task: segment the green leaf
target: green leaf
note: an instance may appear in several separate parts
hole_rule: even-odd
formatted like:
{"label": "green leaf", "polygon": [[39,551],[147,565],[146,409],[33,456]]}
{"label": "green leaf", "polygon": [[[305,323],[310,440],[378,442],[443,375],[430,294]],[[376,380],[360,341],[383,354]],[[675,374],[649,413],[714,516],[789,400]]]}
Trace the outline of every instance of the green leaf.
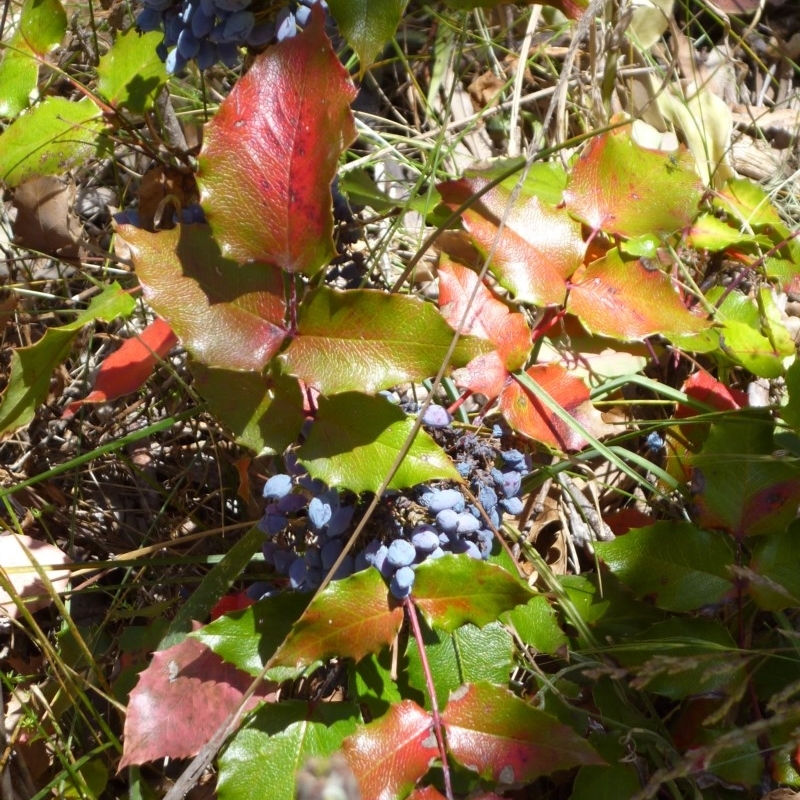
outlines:
{"label": "green leaf", "polygon": [[352,658],[356,661],[389,645],[398,633],[403,619],[402,607],[389,598],[387,586],[376,569],[367,569],[341,580],[332,581],[325,590],[317,595],[294,626],[290,635],[276,655],[275,665],[298,668],[332,656]]}
{"label": "green leaf", "polygon": [[119,108],[125,107],[135,113],[142,113],[152,106],[159,91],[166,82],[167,78],[165,66],[157,54],[156,47],[163,37],[162,33],[154,31],[142,34],[132,29],[118,37],[111,48],[101,58],[97,68],[98,78],[98,92],[113,106]]}
{"label": "green leaf", "polygon": [[297,776],[308,760],[314,757],[327,757],[338,751],[344,738],[354,731],[359,715],[358,708],[352,703],[317,703],[313,705],[303,701],[287,701],[263,706],[247,719],[246,724],[239,730],[220,756],[217,795],[220,800],[237,800],[259,797],[275,800],[294,800],[297,796]]}
{"label": "green leaf", "polygon": [[223,559],[212,568],[204,577],[189,599],[183,604],[173,620],[166,634],[159,644],[158,650],[165,650],[183,641],[191,630],[193,621],[206,619],[214,606],[228,590],[247,565],[255,553],[259,551],[264,541],[264,533],[257,527],[253,527],[225,553]]}
{"label": "green leaf", "polygon": [[508,784],[525,784],[543,775],[584,764],[601,764],[606,763],[583,738],[555,718],[517,697],[505,688],[480,683],[461,688],[452,696],[442,714],[448,749],[455,759],[477,773],[483,779]]}
{"label": "green leaf", "polygon": [[[353,392],[348,392],[328,398],[320,398],[318,411],[309,436],[297,452],[298,458],[313,477],[323,480],[328,486],[348,488],[355,492],[375,491],[379,488],[413,429],[415,420],[381,396],[375,397]],[[437,479],[459,481],[460,477],[450,459],[425,431],[419,430],[409,450],[389,484],[389,489],[400,489]]]}
{"label": "green leaf", "polygon": [[38,78],[38,62],[22,40],[21,36],[17,32],[2,54],[2,62],[0,62],[0,85],[2,89],[0,96],[0,118],[11,118],[16,116],[28,106],[31,94],[36,89]]}
{"label": "green leaf", "polygon": [[388,649],[384,649],[380,653],[368,655],[355,666],[353,680],[356,695],[360,704],[366,705],[373,719],[385,714],[391,706],[398,704],[402,701],[402,694],[397,680],[396,671],[392,652]]}
{"label": "green leaf", "polygon": [[688,459],[693,475],[692,481],[697,491],[694,499],[698,524],[708,528],[723,528],[738,538],[784,530],[794,520],[800,499],[800,465],[795,458],[779,458],[774,455],[774,424],[767,413],[755,415],[751,412],[741,412],[729,421],[712,425],[702,450]]}
{"label": "green leaf", "polygon": [[77,102],[58,97],[48,97],[33,110],[14,121],[0,136],[0,179],[12,188],[34,176],[61,174],[76,164],[85,162],[94,156],[98,148],[98,135],[105,127],[100,110],[90,98],[84,98]]}
{"label": "green leaf", "polygon": [[568,639],[558,624],[554,610],[544,595],[536,595],[525,604],[503,614],[502,619],[512,626],[524,644],[533,648],[538,652],[554,655],[565,649],[568,643]]}
{"label": "green leaf", "polygon": [[[511,671],[514,646],[511,636],[505,628],[496,621],[481,629],[469,624],[458,628],[450,634],[434,629],[424,629],[423,634],[425,654],[430,666],[439,703],[464,684],[483,681],[499,685],[507,685]],[[427,709],[431,707],[417,641],[411,640],[408,647],[409,667],[409,684],[425,695]]]}
{"label": "green leaf", "polygon": [[785,405],[781,408],[781,415],[785,422],[793,428],[796,432],[800,430],[800,361],[795,360],[788,369],[785,377],[786,387],[788,391],[788,400]]}
{"label": "green leaf", "polygon": [[394,35],[408,0],[330,0],[329,7],[332,15],[335,19],[341,34],[359,58],[361,75],[365,72],[385,45]]}
{"label": "green leaf", "polygon": [[[280,358],[291,373],[326,395],[352,391],[361,391],[371,394],[405,381],[418,381],[435,375],[444,361],[454,333],[434,306],[416,297],[365,289],[342,291],[321,287],[300,310],[297,336]],[[463,335],[458,341],[449,367],[462,367],[475,357],[493,351],[492,343]]]}
{"label": "green leaf", "polygon": [[777,611],[786,608],[800,606],[800,531],[795,523],[785,530],[773,533],[756,541],[752,549],[752,556],[747,572],[742,577],[748,578],[747,590],[759,608],[769,611]]}
{"label": "green leaf", "polygon": [[296,380],[286,376],[264,376],[258,373],[209,368],[198,362],[192,362],[191,371],[195,378],[194,387],[208,403],[211,411],[234,435],[237,442],[260,455],[278,455],[297,440],[304,418],[302,396]]}
{"label": "green leaf", "polygon": [[416,570],[416,578],[412,595],[415,605],[422,615],[429,627],[451,632],[462,625],[470,623],[481,628],[497,619],[499,615],[529,601],[534,593],[529,587],[500,567],[462,555],[448,554],[441,558],[422,563]]}
{"label": "green leaf", "polygon": [[[199,640],[225,661],[254,676],[260,674],[264,665],[274,654],[289,634],[293,625],[301,616],[311,600],[311,594],[287,591],[260,601],[248,608],[238,612],[230,612],[189,635]],[[271,668],[266,677],[270,680],[280,681],[295,678],[302,669],[281,667]]]}
{"label": "green leaf", "polygon": [[597,542],[594,549],[614,574],[640,597],[652,599],[657,607],[677,612],[694,610],[703,606],[721,603],[733,592],[734,588],[728,567],[735,563],[735,550],[724,534],[702,530],[689,523],[663,521],[646,528],[632,530],[610,542]]}
{"label": "green leaf", "polygon": [[628,764],[612,764],[604,766],[584,766],[580,768],[575,778],[570,800],[618,800],[622,797],[634,797],[641,789],[641,780],[635,767]]}
{"label": "green leaf", "polygon": [[757,243],[769,246],[771,242],[767,236],[761,236],[744,232],[709,214],[702,214],[696,219],[685,240],[697,249],[706,249],[714,251],[724,250],[734,244],[747,243]]}
{"label": "green leaf", "polygon": [[223,256],[207,225],[179,225],[175,229],[153,233],[127,225],[119,227],[119,235],[129,246],[136,271],[143,285],[145,297],[156,312],[167,321],[183,344],[196,360],[210,367],[232,370],[260,372],[266,367],[283,343],[286,332],[283,327],[285,308],[282,271],[271,265],[257,262],[241,265]]}
{"label": "green leaf", "polygon": [[67,16],[60,0],[25,0],[22,9],[19,31],[27,44],[31,51],[39,55],[44,55],[60,44],[66,31],[67,23]]}
{"label": "green leaf", "polygon": [[668,234],[686,227],[696,215],[703,188],[695,170],[692,156],[684,148],[674,154],[642,148],[631,138],[631,125],[625,125],[593,138],[587,143],[572,170],[564,197],[567,209],[580,218],[592,229],[629,237],[651,234]]}

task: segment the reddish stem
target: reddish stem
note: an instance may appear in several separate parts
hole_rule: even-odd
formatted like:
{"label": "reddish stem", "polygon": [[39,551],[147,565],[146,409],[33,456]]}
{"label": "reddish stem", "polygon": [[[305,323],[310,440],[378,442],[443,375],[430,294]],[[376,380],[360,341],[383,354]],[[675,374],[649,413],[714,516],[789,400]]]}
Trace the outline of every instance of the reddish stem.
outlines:
{"label": "reddish stem", "polygon": [[437,697],[430,667],[426,654],[424,643],[415,606],[410,596],[403,601],[403,605],[408,615],[413,635],[417,643],[421,663],[431,704],[431,712],[433,732],[436,738],[442,763],[443,776],[447,800],[453,800],[453,793],[442,728],[442,723],[438,707]]}
{"label": "reddish stem", "polygon": [[462,395],[453,402],[447,409],[447,411],[450,416],[454,416],[456,412],[467,399],[473,394],[473,390],[467,390],[462,393]]}

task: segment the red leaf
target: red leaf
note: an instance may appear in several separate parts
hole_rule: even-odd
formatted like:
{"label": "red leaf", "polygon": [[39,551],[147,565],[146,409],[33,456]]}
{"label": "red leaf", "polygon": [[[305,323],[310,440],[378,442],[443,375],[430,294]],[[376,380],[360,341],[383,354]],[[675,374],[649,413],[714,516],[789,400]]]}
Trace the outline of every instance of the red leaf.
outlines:
{"label": "red leaf", "polygon": [[[517,300],[537,305],[562,304],[566,295],[566,280],[582,262],[585,251],[580,224],[561,209],[554,208],[536,197],[523,192],[509,211],[511,192],[506,186],[496,186],[480,197],[462,215],[465,226],[482,252],[492,254],[491,269],[500,282]],[[455,209],[489,183],[485,178],[473,177],[442,183],[437,187],[448,207]],[[505,224],[500,232],[500,220]]]}
{"label": "red leaf", "polygon": [[629,237],[657,233],[671,233],[690,224],[696,214],[702,191],[702,184],[693,166],[693,156],[684,148],[674,153],[646,149],[636,144],[631,137],[631,125],[625,125],[589,141],[572,170],[564,198],[567,208],[593,228]]}
{"label": "red leaf", "polygon": [[590,332],[627,341],[641,339],[657,333],[667,337],[689,334],[708,328],[712,323],[691,313],[686,307],[672,285],[670,277],[658,268],[650,269],[640,260],[623,261],[618,250],[614,249],[574,275],[568,302],[568,310],[577,316]]}
{"label": "red leaf", "polygon": [[491,341],[497,349],[491,353],[474,358],[465,368],[455,371],[453,377],[460,387],[494,398],[501,392],[509,373],[523,366],[531,347],[531,333],[523,314],[511,311],[505,303],[495,297],[471,269],[445,259],[439,266],[439,304],[443,316],[454,329],[460,329],[462,334],[468,334]]}
{"label": "red leaf", "polygon": [[520,785],[557,771],[580,765],[606,763],[589,745],[570,728],[548,714],[533,707],[504,688],[486,684],[464,686],[453,694],[442,716],[446,729],[448,749],[459,762],[478,773],[482,778],[508,785]]}
{"label": "red leaf", "polygon": [[118,350],[105,359],[96,376],[93,390],[86,398],[72,402],[64,409],[63,417],[69,417],[75,414],[79,407],[85,403],[101,403],[111,401],[141,388],[150,376],[158,360],[164,358],[178,340],[167,322],[157,318],[136,337],[126,340]]}
{"label": "red leaf", "polygon": [[248,596],[245,590],[235,594],[229,594],[222,596],[212,609],[209,616],[212,622],[230,611],[235,611],[247,608],[256,602]]}
{"label": "red leaf", "polygon": [[[515,380],[504,389],[499,401],[502,412],[508,423],[517,431],[539,442],[564,451],[576,451],[582,449],[587,443],[584,438],[546,407],[521,384]],[[565,410],[581,424],[590,433],[596,437],[607,435],[612,429],[603,422],[599,411],[591,404],[589,391],[585,384],[558,364],[538,364],[528,369],[526,374],[537,383]]]}
{"label": "red leaf", "polygon": [[[184,758],[194,756],[207,742],[239,701],[252,680],[251,676],[222,660],[199,641],[189,637],[179,644],[154,654],[150,666],[140,674],[138,684],[131,692],[124,729],[124,750],[119,768],[167,757]],[[276,685],[264,684],[246,704],[248,711],[266,699],[275,699]]]}
{"label": "red leaf", "polygon": [[417,781],[427,772],[430,765],[439,755],[437,744],[431,729],[431,717],[421,708],[410,700],[406,700],[392,706],[385,716],[367,725],[357,733],[345,739],[342,746],[345,757],[359,784],[362,796],[371,800],[395,800],[406,796]]}
{"label": "red leaf", "polygon": [[199,158],[198,184],[201,188],[201,203],[225,255],[241,262],[265,261],[288,271],[314,273],[335,255],[330,187],[341,152],[355,139],[356,132],[349,104],[357,93],[325,34],[322,9],[313,8],[311,20],[302,34],[277,44],[258,56],[221,105],[216,116],[205,128],[204,143]]}
{"label": "red leaf", "polygon": [[[747,394],[740,390],[728,387],[716,379],[708,372],[701,369],[687,378],[682,387],[682,391],[690,397],[709,406],[718,411],[734,410],[749,406]],[[699,411],[684,404],[679,404],[675,412],[675,417],[681,419],[697,415]]]}

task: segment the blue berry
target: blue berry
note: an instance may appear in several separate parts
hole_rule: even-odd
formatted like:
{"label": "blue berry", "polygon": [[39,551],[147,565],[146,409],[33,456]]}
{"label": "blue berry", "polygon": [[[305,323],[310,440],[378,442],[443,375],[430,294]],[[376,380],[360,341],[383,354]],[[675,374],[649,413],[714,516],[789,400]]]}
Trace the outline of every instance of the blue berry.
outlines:
{"label": "blue berry", "polygon": [[452,422],[452,418],[445,407],[431,403],[425,411],[422,418],[423,423],[428,426],[437,428],[446,427]]}
{"label": "blue berry", "polygon": [[291,492],[292,488],[292,480],[290,475],[278,473],[269,478],[264,486],[262,494],[264,498],[268,500],[272,499],[279,500]]}
{"label": "blue berry", "polygon": [[433,528],[429,526],[419,526],[411,536],[411,543],[419,554],[426,555],[434,551],[439,545],[439,539],[437,534]]}
{"label": "blue berry", "polygon": [[391,567],[395,569],[410,566],[414,561],[416,557],[416,551],[413,545],[409,542],[403,539],[395,539],[389,546],[386,558],[386,563]]}
{"label": "blue berry", "polygon": [[402,600],[409,596],[415,579],[415,573],[410,567],[405,566],[398,569],[392,577],[390,584],[390,592],[397,600]]}
{"label": "blue berry", "polygon": [[511,498],[506,498],[501,501],[501,505],[506,512],[513,516],[517,516],[522,513],[524,506],[522,500],[518,497],[509,497]]}

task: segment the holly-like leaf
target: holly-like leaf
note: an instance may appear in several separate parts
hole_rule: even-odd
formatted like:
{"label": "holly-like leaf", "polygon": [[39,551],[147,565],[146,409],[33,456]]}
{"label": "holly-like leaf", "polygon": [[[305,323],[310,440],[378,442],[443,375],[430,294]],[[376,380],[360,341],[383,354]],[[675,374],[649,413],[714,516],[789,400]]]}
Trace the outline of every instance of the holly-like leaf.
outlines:
{"label": "holly-like leaf", "polygon": [[[287,376],[274,375],[209,368],[197,362],[192,362],[191,369],[195,379],[194,387],[208,403],[211,411],[233,434],[238,443],[261,455],[278,455],[296,441],[304,420],[302,396],[297,381]],[[230,391],[235,385],[236,391]]]}
{"label": "holly-like leaf", "polygon": [[419,779],[425,775],[431,763],[437,758],[439,753],[435,737],[431,733],[431,716],[409,699],[400,703],[392,706],[386,715],[360,729],[343,741],[343,753],[358,782],[362,797],[372,800],[395,800],[406,796]]}
{"label": "holly-like leaf", "polygon": [[774,423],[765,415],[758,417],[748,416],[712,425],[701,452],[687,459],[693,470],[692,485],[696,492],[695,505],[699,525],[708,528],[723,528],[738,538],[784,530],[795,517],[800,500],[800,467],[794,459],[782,459],[775,456]]}
{"label": "holly-like leaf", "polygon": [[414,603],[429,625],[450,633],[467,622],[482,627],[497,619],[498,615],[528,601],[533,594],[530,588],[499,566],[460,555],[449,555],[433,561],[426,561],[418,567],[413,593]]}
{"label": "holly-like leaf", "polygon": [[159,32],[153,31],[142,34],[132,29],[123,34],[119,35],[113,45],[101,58],[97,68],[98,80],[98,91],[109,103],[118,108],[126,108],[135,113],[142,113],[152,105],[156,96],[166,81],[167,76],[164,64],[157,54],[157,45],[164,36]]}
{"label": "holly-like leaf", "polygon": [[752,549],[752,558],[748,566],[748,578],[747,591],[760,609],[774,611],[800,606],[800,533],[795,523],[785,530],[773,533],[756,541]]}
{"label": "holly-like leaf", "polygon": [[[496,621],[480,629],[472,625],[464,625],[449,634],[437,629],[423,631],[424,652],[429,665],[436,696],[443,699],[464,684],[484,681],[500,685],[506,684],[512,668],[514,645],[511,635],[503,625]],[[411,639],[408,649],[408,684],[426,697],[426,708],[429,702],[425,674],[417,642]]]}
{"label": "holly-like leaf", "polygon": [[626,125],[593,138],[588,142],[572,170],[564,198],[567,208],[593,229],[628,237],[655,233],[668,234],[688,226],[696,214],[702,191],[702,184],[693,166],[695,160],[685,148],[673,153],[646,149],[636,144],[631,136],[631,125]]}
{"label": "holly-like leaf", "polygon": [[2,61],[0,61],[0,84],[3,88],[0,98],[0,118],[14,118],[28,106],[31,93],[35,90],[38,79],[39,63],[27,47],[19,32],[16,32],[2,52]]}
{"label": "holly-like leaf", "polygon": [[554,610],[544,595],[535,595],[524,606],[520,606],[504,614],[502,618],[510,624],[524,643],[539,652],[555,655],[567,646],[568,640],[558,623]]}
{"label": "holly-like leaf", "polygon": [[[580,225],[562,209],[555,208],[535,195],[525,186],[512,206],[511,201],[512,188],[501,184],[489,190],[474,202],[462,215],[464,225],[483,254],[492,253],[490,268],[500,284],[519,301],[537,305],[562,304],[566,295],[566,280],[582,262],[585,252]],[[476,176],[438,184],[438,189],[445,204],[454,210],[488,184],[488,178]]]}
{"label": "holly-like leaf", "polygon": [[482,683],[465,686],[452,695],[442,715],[445,726],[449,752],[462,764],[478,773],[481,778],[507,786],[527,784],[540,776],[581,765],[605,763],[586,741],[557,719],[525,702],[504,688]]}
{"label": "holly-like leaf", "polygon": [[[500,397],[499,404],[506,421],[518,432],[548,446],[565,451],[576,451],[582,449],[587,443],[582,435],[543,404],[537,397],[518,381],[514,380],[504,390]],[[591,403],[589,390],[582,380],[573,376],[559,364],[537,364],[527,370],[525,374],[539,385],[553,400],[573,417],[590,433],[596,437],[607,435],[611,430],[602,420],[600,413]]]}
{"label": "holly-like leaf", "polygon": [[366,71],[389,40],[393,37],[408,0],[331,0],[328,4],[332,15],[335,19],[341,34],[359,58],[361,75]]}
{"label": "holly-like leaf", "polygon": [[242,266],[222,256],[206,225],[184,225],[154,234],[128,225],[120,226],[119,235],[127,243],[146,298],[155,311],[167,321],[194,358],[208,366],[231,370],[261,371],[278,351],[285,337],[283,322],[285,312],[282,272],[271,265],[255,263]]}
{"label": "holly-like leaf", "polygon": [[[163,758],[185,758],[195,755],[211,737],[240,700],[252,680],[250,676],[227,664],[198,641],[188,638],[179,644],[154,654],[150,666],[140,674],[138,683],[131,693],[124,728],[124,748],[119,768]],[[246,708],[252,708],[260,701],[276,698],[275,685],[263,684],[247,702]]]}
{"label": "holly-like leaf", "polygon": [[[310,703],[295,701],[287,701],[258,709],[229,743],[220,757],[217,796],[220,800],[240,800],[257,797],[272,800],[293,800],[304,795],[300,787],[308,791],[307,779],[311,777],[304,769],[311,758],[320,770],[324,768],[319,759],[325,759],[338,751],[344,738],[354,730],[358,714],[357,706],[349,703]],[[347,781],[343,774],[335,785],[340,788]]]}
{"label": "holly-like leaf", "polygon": [[201,190],[201,203],[224,255],[240,262],[265,261],[291,272],[314,273],[334,256],[332,203],[330,188],[341,152],[355,139],[356,133],[349,104],[357,93],[324,32],[324,15],[321,8],[313,8],[310,21],[303,33],[275,45],[259,55],[222,104],[213,120],[206,125],[199,161],[198,183]]}
{"label": "holly-like leaf", "polygon": [[623,261],[617,249],[612,249],[605,256],[575,274],[571,285],[567,309],[577,316],[590,332],[626,341],[639,340],[657,334],[670,338],[704,330],[711,326],[709,321],[688,311],[673,286],[669,277],[657,267],[651,267],[642,260]]}
{"label": "holly-like leaf", "polygon": [[439,264],[439,303],[443,317],[453,328],[470,335],[490,341],[497,349],[492,352],[474,359],[464,368],[454,374],[455,381],[461,387],[493,398],[499,395],[510,373],[523,366],[531,347],[531,332],[524,315],[519,312],[512,312],[506,304],[494,296],[473,271],[457,263],[444,259]]}
{"label": "holly-like leaf", "polygon": [[[289,372],[326,395],[352,391],[361,391],[371,394],[405,381],[416,381],[436,375],[446,357],[454,334],[434,305],[415,297],[365,289],[344,291],[320,287],[300,310],[297,335],[281,358]],[[472,337],[461,336],[451,359],[451,367],[463,366],[473,358],[491,351],[491,344]]]}
{"label": "holly-like leaf", "polygon": [[731,542],[720,533],[700,529],[689,523],[664,521],[645,528],[631,531],[613,541],[594,543],[595,550],[611,571],[615,574],[640,597],[651,599],[657,607],[676,612],[689,611],[723,602],[734,590],[729,567],[735,563],[735,553]]}
{"label": "holly-like leaf", "polygon": [[76,102],[60,97],[48,97],[29,113],[17,118],[0,136],[0,179],[12,188],[32,177],[47,175],[62,174],[76,164],[88,162],[98,149],[98,135],[105,127],[100,109],[90,98],[86,97]]}
{"label": "holly-like leaf", "polygon": [[[298,458],[313,477],[320,479],[330,486],[345,487],[357,492],[377,490],[390,470],[412,431],[416,421],[382,397],[374,397],[354,392],[347,392],[328,398],[320,398],[318,410],[310,434],[297,452]],[[459,481],[460,477],[450,459],[425,431],[419,429],[411,446],[388,485],[392,489],[399,489],[438,479]]]}
{"label": "holly-like leaf", "polygon": [[[289,634],[293,625],[308,607],[311,597],[309,593],[283,592],[274,596],[266,598],[241,611],[228,614],[193,632],[191,636],[204,644],[225,661],[254,676],[261,672],[265,663],[271,658]],[[299,669],[280,666],[270,670],[267,677],[272,680],[286,680],[297,676]]]}
{"label": "holly-like leaf", "polygon": [[283,665],[292,668],[311,664],[322,659],[335,656],[359,660],[369,653],[374,652],[390,644],[399,631],[403,618],[402,606],[389,601],[386,584],[376,569],[366,569],[342,580],[332,581],[325,590],[315,598],[294,626],[288,639],[275,655],[275,666]]}
{"label": "holly-like leaf", "polygon": [[164,358],[177,342],[177,338],[168,324],[160,318],[156,318],[137,336],[127,339],[120,348],[105,359],[96,376],[92,391],[83,399],[72,402],[66,407],[62,416],[67,417],[74,415],[84,403],[102,403],[111,401],[141,388],[150,376],[159,360]]}

